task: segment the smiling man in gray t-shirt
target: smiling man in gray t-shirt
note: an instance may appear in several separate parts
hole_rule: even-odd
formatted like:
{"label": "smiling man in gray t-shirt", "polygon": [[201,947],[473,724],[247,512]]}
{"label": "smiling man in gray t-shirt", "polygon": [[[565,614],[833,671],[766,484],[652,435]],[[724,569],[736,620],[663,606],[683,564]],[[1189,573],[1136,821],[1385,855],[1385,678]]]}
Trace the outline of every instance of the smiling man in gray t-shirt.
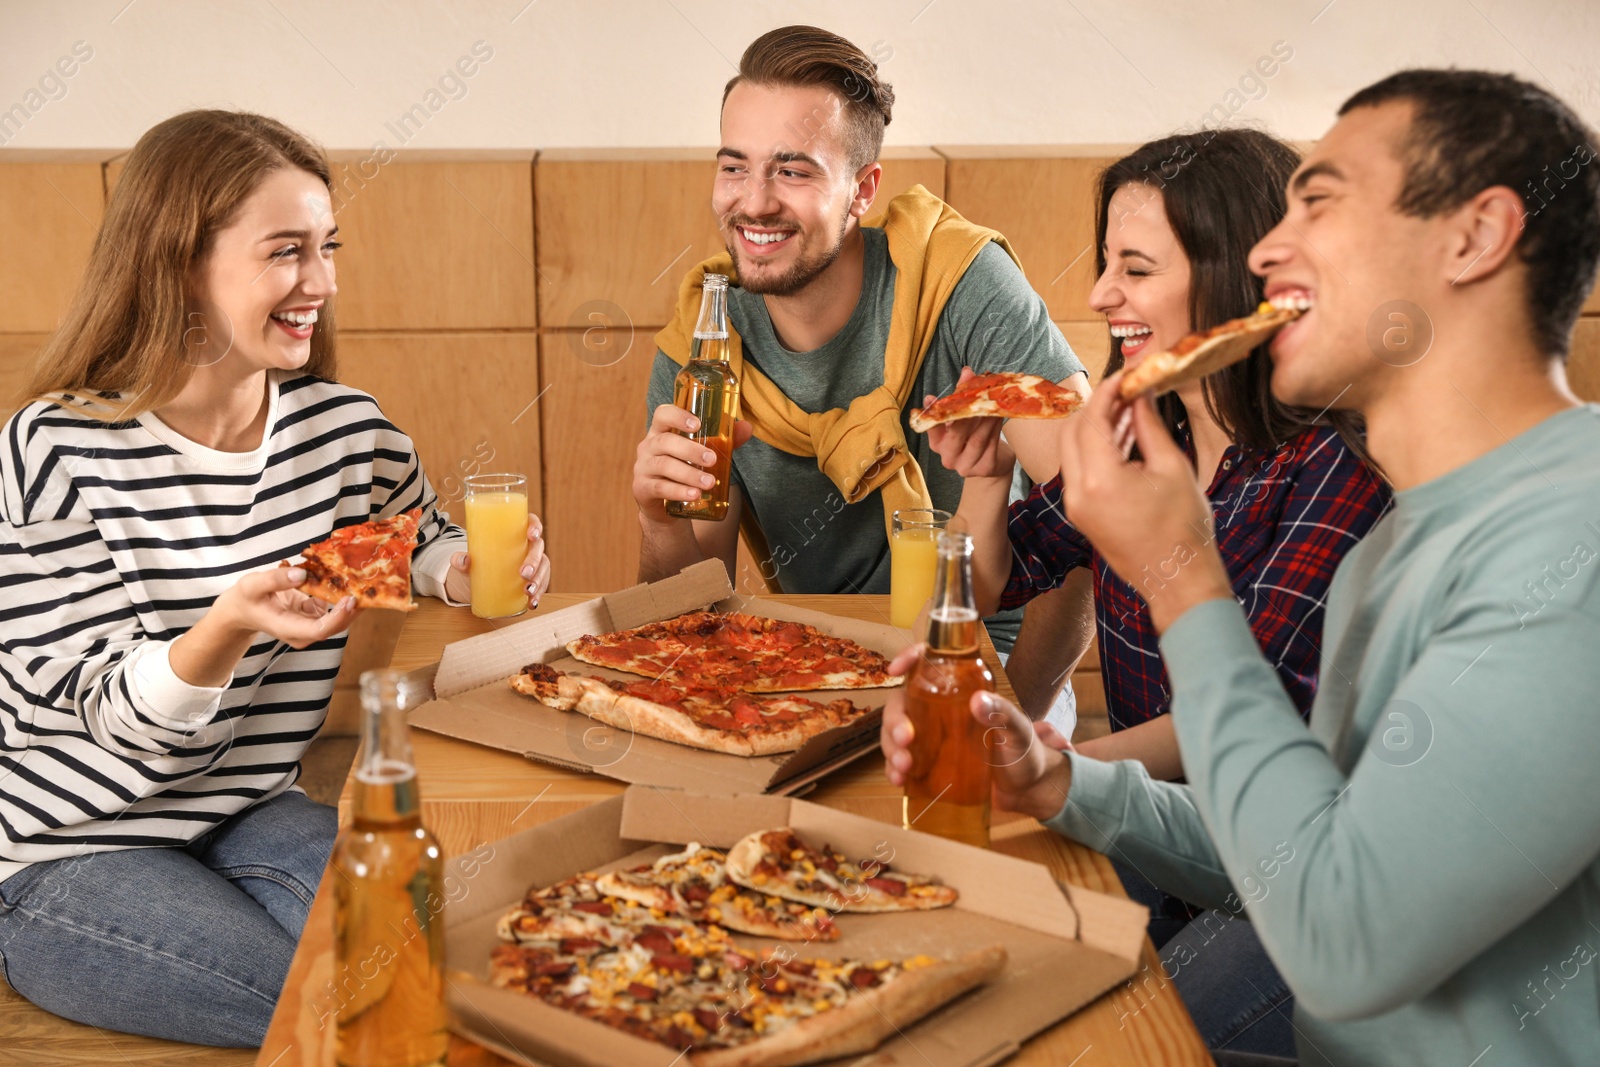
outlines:
{"label": "smiling man in gray t-shirt", "polygon": [[[846,40],[806,26],[771,31],[751,45],[725,95],[713,202],[738,284],[729,290],[729,316],[746,360],[807,414],[849,407],[852,401],[883,386],[898,282],[923,278],[918,251],[859,221],[872,210],[882,172],[877,159],[894,96],[869,59]],[[740,518],[748,511],[766,539],[770,558],[759,561],[764,576],[789,592],[888,593],[890,568],[883,502],[876,491],[851,504],[813,456],[794,455],[755,438],[743,423],[736,438],[729,515],[719,523],[668,518],[663,501],[696,499],[705,484],[703,447],[671,431],[690,430],[688,413],[671,405],[678,364],[658,351],[649,390],[651,426],[638,451],[632,486],[643,526],[640,580],[656,580],[700,559],[721,558],[733,573]],[[941,307],[906,408],[954,388],[962,368],[1027,372],[1087,393],[1084,370],[1005,247],[988,243],[971,260]],[[1028,476],[1038,482],[1053,477],[1060,463],[1054,422],[1009,424],[1006,434]],[[909,455],[920,467],[934,506],[954,512],[962,479],[944,467],[924,436],[911,432],[904,409],[899,416]],[[1015,617],[989,620],[998,647],[1008,651],[1018,626]]]}

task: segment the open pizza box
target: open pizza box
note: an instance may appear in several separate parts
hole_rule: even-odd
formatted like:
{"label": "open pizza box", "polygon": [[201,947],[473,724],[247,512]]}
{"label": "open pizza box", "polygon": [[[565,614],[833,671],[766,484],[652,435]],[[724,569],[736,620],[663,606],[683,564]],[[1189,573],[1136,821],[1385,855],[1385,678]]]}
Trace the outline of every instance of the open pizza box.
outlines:
{"label": "open pizza box", "polygon": [[627,783],[733,793],[793,793],[876,748],[882,707],[892,690],[887,688],[805,692],[802,696],[824,702],[845,698],[874,710],[853,723],[816,736],[795,752],[756,758],[710,752],[606,726],[579,713],[554,710],[512,689],[507,680],[528,663],[543,662],[555,668],[627,680],[635,676],[579,662],[567,653],[565,644],[581,636],[627,629],[697,610],[737,611],[808,624],[892,658],[912,640],[908,632],[888,625],[840,617],[759,598],[735,596],[722,563],[714,560],[700,562],[665,580],[635,586],[448,645],[437,665],[415,672],[421,681],[431,680],[433,698],[410,713],[410,725],[570,769],[601,774]]}
{"label": "open pizza box", "polygon": [[829,1061],[887,1067],[986,1067],[1013,1055],[1021,1044],[1135,974],[1148,911],[1131,901],[1060,883],[1041,865],[792,798],[755,794],[732,797],[633,785],[623,795],[512,836],[447,863],[446,884],[465,888],[445,907],[447,990],[453,1030],[518,1062],[543,1067],[666,1067],[687,1062],[678,1050],[639,1039],[517,992],[488,985],[487,966],[499,918],[536,885],[542,887],[583,871],[612,869],[648,863],[693,841],[725,849],[752,832],[788,825],[813,845],[831,845],[848,856],[879,859],[903,871],[937,876],[961,892],[956,905],[933,911],[837,915],[838,941],[780,942],[734,934],[735,943],[758,952],[785,945],[801,958],[902,959],[922,953],[951,957],[1000,943],[1010,958],[998,978],[950,1002],[883,1043],[874,1055]]}

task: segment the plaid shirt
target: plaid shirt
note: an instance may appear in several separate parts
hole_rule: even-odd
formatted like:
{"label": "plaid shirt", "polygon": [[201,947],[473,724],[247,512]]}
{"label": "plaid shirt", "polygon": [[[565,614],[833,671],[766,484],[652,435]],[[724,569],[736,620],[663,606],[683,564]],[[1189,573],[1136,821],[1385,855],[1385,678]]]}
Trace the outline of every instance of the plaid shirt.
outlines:
{"label": "plaid shirt", "polygon": [[[1213,512],[1217,546],[1264,656],[1273,663],[1302,717],[1308,715],[1315,692],[1326,594],[1339,561],[1387,510],[1392,494],[1370,468],[1348,449],[1334,430],[1319,427],[1300,433],[1271,453],[1230,448],[1224,453],[1207,494]],[[1009,508],[1009,533],[1014,561],[1001,606],[1010,609],[1059,586],[1070,569],[1092,566],[1102,674],[1112,730],[1124,729],[1166,714],[1170,707],[1170,690],[1154,627],[1142,598],[1116,574],[1082,534],[1065,520],[1060,475]],[[1187,434],[1180,443],[1193,454]]]}

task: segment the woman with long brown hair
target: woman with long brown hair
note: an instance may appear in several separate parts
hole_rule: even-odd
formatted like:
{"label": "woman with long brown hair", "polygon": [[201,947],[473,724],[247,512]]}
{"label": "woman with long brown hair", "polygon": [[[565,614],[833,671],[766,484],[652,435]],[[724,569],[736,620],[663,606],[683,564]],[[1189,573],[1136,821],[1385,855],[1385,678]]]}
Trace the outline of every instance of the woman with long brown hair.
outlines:
{"label": "woman with long brown hair", "polygon": [[[1366,459],[1359,425],[1343,413],[1304,411],[1285,406],[1271,396],[1272,360],[1265,344],[1241,362],[1159,398],[1156,405],[1174,438],[1189,452],[1197,481],[1212,503],[1217,543],[1253,631],[1302,715],[1308,714],[1318,683],[1323,604],[1337,564],[1387,509],[1390,493]],[[1089,304],[1106,318],[1112,337],[1106,375],[1169,347],[1184,335],[1254,311],[1263,296],[1262,283],[1248,268],[1248,250],[1284,217],[1286,183],[1300,161],[1293,148],[1260,131],[1240,129],[1206,131],[1149,142],[1108,167],[1099,178],[1096,224],[1097,276]],[[974,531],[974,588],[982,612],[1016,607],[1057,586],[1077,567],[1091,570],[1110,734],[1077,745],[1079,753],[1104,761],[1135,760],[1152,778],[1181,779],[1182,764],[1170,716],[1170,693],[1153,623],[1140,592],[1164,579],[1153,572],[1131,584],[1121,579],[1065,517],[1060,476],[1008,507],[1007,491],[1014,461],[994,419],[936,426],[929,439],[947,465],[967,478],[958,512]],[[1117,865],[1130,894],[1153,907],[1151,934],[1159,948],[1170,938],[1167,966],[1212,1048],[1293,1053],[1285,987],[1240,914],[1205,915],[1160,891],[1131,866]],[[1013,659],[1064,676],[1083,648],[1046,649],[1066,636],[1031,632],[1025,621]],[[1067,743],[1050,725],[1039,723],[1039,737],[1059,748]]]}
{"label": "woman with long brown hair", "polygon": [[[254,114],[197,110],[163,121],[140,138],[119,178],[76,300],[39,361],[30,403],[0,433],[0,932],[0,954],[9,984],[42,1008],[96,1026],[206,1044],[259,1045],[336,833],[336,812],[295,790],[300,758],[322,724],[355,607],[350,599],[330,608],[298,591],[306,571],[276,566],[338,528],[420,507],[423,516],[412,568],[415,591],[459,604],[469,597],[463,534],[441,511],[411,443],[368,395],[336,383],[333,319],[335,233],[328,166],[320,150],[285,125]],[[549,567],[531,519],[527,560],[530,601],[548,585]]]}

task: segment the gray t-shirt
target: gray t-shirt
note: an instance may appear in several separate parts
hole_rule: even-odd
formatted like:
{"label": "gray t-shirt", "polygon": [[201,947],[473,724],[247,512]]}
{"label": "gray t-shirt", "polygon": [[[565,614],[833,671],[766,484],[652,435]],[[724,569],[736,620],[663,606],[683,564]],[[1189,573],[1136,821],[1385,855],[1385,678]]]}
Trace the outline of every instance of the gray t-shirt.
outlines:
{"label": "gray t-shirt", "polygon": [[[793,456],[754,438],[733,454],[733,476],[766,538],[773,559],[759,562],[790,593],[889,593],[890,559],[882,503],[876,493],[851,506],[811,457]],[[924,396],[952,391],[964,365],[980,372],[1017,371],[1059,381],[1084,369],[1051,319],[1045,304],[1002,248],[992,243],[980,252],[951,294],[941,314],[909,406],[921,407]],[[890,329],[896,274],[883,229],[864,227],[865,257],[862,293],[852,316],[835,337],[813,352],[795,353],[781,347],[761,295],[729,288],[729,316],[742,341],[743,357],[770,378],[799,407],[811,413],[847,407],[853,399],[884,385],[883,360]],[[913,456],[921,467],[935,507],[953,512],[959,503],[963,478],[945,468],[925,435],[912,432],[904,412],[901,425]],[[649,411],[672,400],[678,365],[658,351],[648,392]],[[986,621],[998,649],[1009,652],[1022,614],[1015,610]],[[1027,487],[1019,466],[1012,496],[1021,496]]]}

